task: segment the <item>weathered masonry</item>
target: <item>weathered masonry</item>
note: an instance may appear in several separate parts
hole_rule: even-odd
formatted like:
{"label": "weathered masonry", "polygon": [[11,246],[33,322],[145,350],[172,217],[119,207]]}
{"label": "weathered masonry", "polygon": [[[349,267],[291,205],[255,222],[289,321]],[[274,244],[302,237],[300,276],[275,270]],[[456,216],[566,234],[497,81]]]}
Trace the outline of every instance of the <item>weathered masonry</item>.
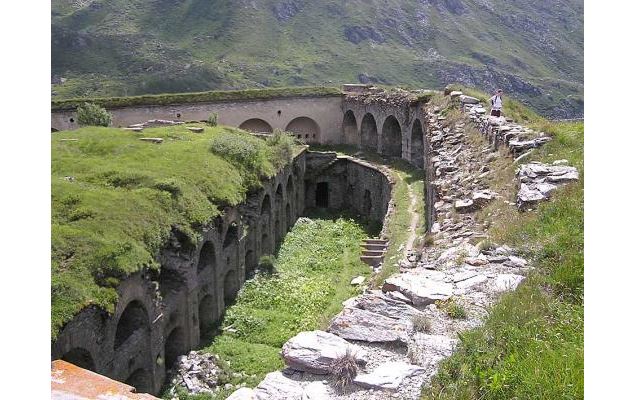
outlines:
{"label": "weathered masonry", "polygon": [[[160,272],[141,271],[125,279],[118,288],[119,297],[115,312],[111,315],[96,307],[87,307],[62,329],[52,348],[52,358],[64,360],[135,387],[138,392],[158,393],[165,379],[166,371],[178,356],[199,345],[202,338],[221,320],[225,307],[234,300],[241,286],[257,265],[260,256],[273,253],[295,221],[309,207],[321,207],[335,209],[349,209],[378,222],[383,222],[391,195],[390,179],[373,166],[331,153],[317,153],[303,151],[286,167],[264,185],[258,192],[249,194],[247,200],[237,207],[224,208],[223,214],[201,232],[202,240],[195,245],[189,244],[176,230],[159,256]],[[356,196],[347,196],[349,190],[356,192]]]}
{"label": "weathered masonry", "polygon": [[[279,96],[259,99],[239,99],[163,105],[147,104],[107,107],[113,116],[113,126],[123,127],[153,119],[189,121],[204,121],[212,114],[217,113],[219,124],[241,128],[256,133],[269,133],[276,129],[293,132],[297,138],[311,144],[350,144],[391,157],[401,157],[423,168],[425,120],[421,104],[415,97],[397,96],[395,101],[381,101],[381,95],[373,97],[372,89],[363,85],[344,85],[343,90],[320,94],[297,96],[283,94]],[[50,126],[55,130],[66,130],[78,128],[77,115],[73,108],[53,107]]]}

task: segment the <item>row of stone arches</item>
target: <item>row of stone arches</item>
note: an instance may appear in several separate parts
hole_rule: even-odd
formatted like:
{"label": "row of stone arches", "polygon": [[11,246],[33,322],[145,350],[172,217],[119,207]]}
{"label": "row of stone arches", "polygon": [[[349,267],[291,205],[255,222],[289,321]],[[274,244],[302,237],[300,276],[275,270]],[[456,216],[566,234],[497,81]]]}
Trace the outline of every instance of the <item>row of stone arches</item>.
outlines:
{"label": "row of stone arches", "polygon": [[[299,139],[309,142],[320,142],[321,131],[319,126],[316,121],[311,118],[305,116],[301,116],[290,121],[285,128],[285,131],[291,132]],[[252,118],[240,123],[239,128],[254,133],[262,133],[266,134],[274,132],[271,124],[264,120],[259,118]]]}
{"label": "row of stone arches", "polygon": [[386,156],[393,157],[402,157],[410,159],[412,163],[418,166],[423,166],[423,126],[420,119],[415,119],[412,125],[410,132],[405,141],[403,139],[403,129],[398,119],[393,115],[388,115],[384,120],[380,131],[375,117],[372,113],[367,113],[362,117],[361,124],[358,125],[357,118],[352,110],[349,110],[344,113],[342,128],[344,139],[347,144],[355,145],[365,150],[374,151]]}

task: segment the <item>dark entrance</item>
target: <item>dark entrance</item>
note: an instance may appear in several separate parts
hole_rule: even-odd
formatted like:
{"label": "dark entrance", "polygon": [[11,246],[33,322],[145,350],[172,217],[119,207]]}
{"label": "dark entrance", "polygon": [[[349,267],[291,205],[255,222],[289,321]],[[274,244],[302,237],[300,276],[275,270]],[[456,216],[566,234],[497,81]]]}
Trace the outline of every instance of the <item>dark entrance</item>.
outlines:
{"label": "dark entrance", "polygon": [[329,188],[327,182],[318,182],[316,188],[316,206],[320,208],[328,208],[329,204]]}

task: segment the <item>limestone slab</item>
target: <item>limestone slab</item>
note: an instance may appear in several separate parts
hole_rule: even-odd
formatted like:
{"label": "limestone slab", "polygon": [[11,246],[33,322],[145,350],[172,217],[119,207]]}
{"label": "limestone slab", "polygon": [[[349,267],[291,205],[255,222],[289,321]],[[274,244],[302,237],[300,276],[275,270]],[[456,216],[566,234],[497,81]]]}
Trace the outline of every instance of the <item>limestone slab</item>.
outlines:
{"label": "limestone slab", "polygon": [[354,383],[364,388],[383,389],[394,390],[398,389],[404,379],[411,376],[422,373],[425,371],[422,367],[402,362],[387,362],[380,365],[371,372],[367,374],[360,374],[354,379]]}
{"label": "limestone slab", "polygon": [[353,307],[345,307],[331,322],[328,331],[344,339],[371,342],[389,342],[406,343],[407,333],[410,328],[409,324],[402,320],[398,320],[368,311]]}

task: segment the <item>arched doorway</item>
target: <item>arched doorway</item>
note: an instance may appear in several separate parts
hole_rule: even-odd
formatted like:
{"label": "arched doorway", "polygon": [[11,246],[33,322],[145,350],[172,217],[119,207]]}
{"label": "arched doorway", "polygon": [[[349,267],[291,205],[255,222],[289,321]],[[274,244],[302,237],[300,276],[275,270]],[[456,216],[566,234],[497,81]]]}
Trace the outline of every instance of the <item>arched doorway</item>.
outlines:
{"label": "arched doorway", "polygon": [[201,338],[209,336],[209,334],[212,330],[219,317],[218,312],[217,302],[215,297],[211,294],[207,294],[200,300],[199,305],[199,330]]}
{"label": "arched doorway", "polygon": [[393,157],[402,157],[402,134],[400,125],[396,118],[391,115],[386,118],[382,128],[382,155]]}
{"label": "arched doorway", "polygon": [[329,208],[329,186],[327,182],[318,182],[316,186],[315,198],[316,200],[316,207],[321,208]]}
{"label": "arched doorway", "polygon": [[89,351],[83,348],[74,348],[69,351],[63,355],[62,360],[66,361],[79,367],[85,369],[96,372],[94,360]]}
{"label": "arched doorway", "polygon": [[361,134],[361,145],[364,150],[368,150],[370,151],[377,152],[378,142],[378,136],[377,127],[375,119],[373,115],[369,113],[364,115],[362,120],[360,132]]}
{"label": "arched doorway", "polygon": [[135,388],[137,393],[149,393],[153,392],[152,381],[152,377],[150,373],[145,369],[139,368],[132,373],[125,381],[125,383]]}
{"label": "arched doorway", "polygon": [[301,139],[308,143],[320,143],[320,130],[318,124],[312,119],[308,117],[299,117],[292,120],[286,127],[285,131],[291,132],[299,139]]}
{"label": "arched doorway", "polygon": [[197,272],[200,273],[209,268],[214,272],[216,265],[216,253],[214,243],[208,240],[203,246],[200,253],[197,268]]}
{"label": "arched doorway", "polygon": [[342,129],[344,137],[344,143],[352,145],[358,145],[360,144],[357,126],[357,122],[354,114],[352,110],[348,110],[344,115]]}
{"label": "arched doorway", "polygon": [[261,119],[256,118],[252,118],[245,121],[239,125],[239,128],[253,133],[272,133],[273,130],[270,124],[265,121]]}
{"label": "arched doorway", "polygon": [[239,289],[238,278],[236,273],[234,270],[230,270],[225,274],[223,289],[224,287],[224,292],[223,298],[226,306],[230,303],[234,301],[238,293]]}
{"label": "arched doorway", "polygon": [[185,341],[185,337],[184,330],[180,327],[176,327],[172,329],[165,342],[165,364],[166,370],[172,367],[179,355],[184,354],[187,350]]}
{"label": "arched doorway", "polygon": [[410,153],[410,159],[412,164],[418,167],[423,167],[424,156],[423,135],[424,135],[422,125],[420,120],[416,119],[413,124],[411,133],[410,146],[411,146]]}
{"label": "arched doorway", "polygon": [[149,333],[149,318],[146,310],[142,303],[138,300],[132,300],[126,307],[119,319],[115,335],[114,348],[116,350],[120,347],[134,334],[138,331],[142,331],[144,335]]}

